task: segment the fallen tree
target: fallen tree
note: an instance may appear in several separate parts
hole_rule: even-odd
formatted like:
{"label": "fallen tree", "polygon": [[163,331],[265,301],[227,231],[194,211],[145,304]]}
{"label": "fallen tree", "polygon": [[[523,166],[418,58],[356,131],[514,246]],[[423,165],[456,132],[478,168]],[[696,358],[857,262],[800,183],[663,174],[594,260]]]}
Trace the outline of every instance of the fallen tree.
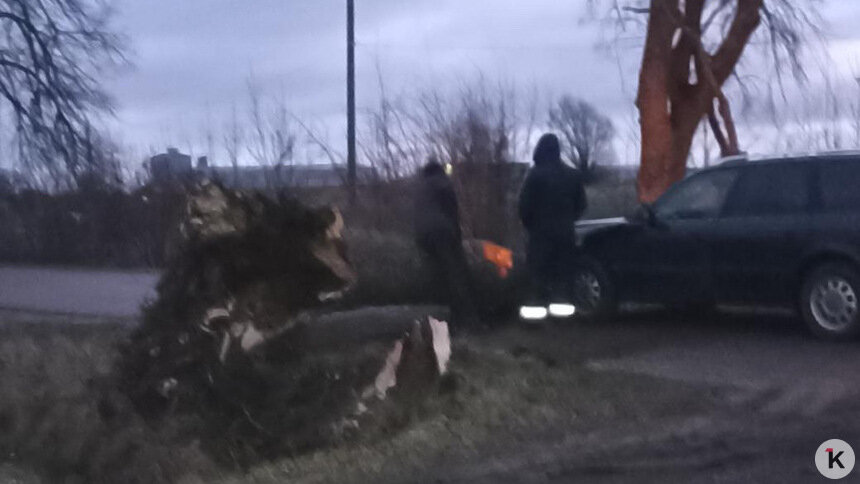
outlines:
{"label": "fallen tree", "polygon": [[311,347],[307,335],[323,305],[357,283],[342,237],[343,222],[338,212],[329,208],[311,209],[295,201],[235,192],[209,181],[200,183],[189,195],[179,233],[178,247],[157,288],[157,298],[145,308],[141,326],[123,347],[119,367],[120,386],[140,414],[154,421],[169,416],[220,460],[245,465],[258,458],[294,453],[346,437],[355,429],[374,426],[425,397],[445,372],[450,350],[447,324],[427,317],[406,325],[402,338]]}

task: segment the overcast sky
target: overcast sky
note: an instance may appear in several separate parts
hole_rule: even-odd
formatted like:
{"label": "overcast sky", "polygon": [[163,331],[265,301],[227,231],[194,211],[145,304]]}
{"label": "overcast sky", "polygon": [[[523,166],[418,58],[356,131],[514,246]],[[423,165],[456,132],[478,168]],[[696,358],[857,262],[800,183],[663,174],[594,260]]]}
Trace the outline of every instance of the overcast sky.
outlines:
{"label": "overcast sky", "polygon": [[[118,0],[117,28],[129,36],[135,68],[110,81],[109,88],[119,102],[114,131],[140,154],[174,145],[200,155],[206,150],[205,133],[210,130],[219,138],[234,103],[244,113],[248,78],[251,74],[267,92],[283,96],[292,112],[321,128],[338,150],[343,146],[345,106],[345,0]],[[490,79],[502,79],[523,86],[534,85],[552,95],[567,93],[582,97],[613,117],[622,132],[635,120],[632,108],[636,65],[642,52],[636,35],[621,44],[620,59],[595,47],[607,31],[596,22],[585,21],[584,0],[356,0],[357,86],[359,108],[371,106],[378,97],[377,66],[390,92],[404,92],[413,88],[447,87],[482,72]],[[829,0],[822,13],[829,23],[829,53],[846,75],[860,70],[860,0]]]}

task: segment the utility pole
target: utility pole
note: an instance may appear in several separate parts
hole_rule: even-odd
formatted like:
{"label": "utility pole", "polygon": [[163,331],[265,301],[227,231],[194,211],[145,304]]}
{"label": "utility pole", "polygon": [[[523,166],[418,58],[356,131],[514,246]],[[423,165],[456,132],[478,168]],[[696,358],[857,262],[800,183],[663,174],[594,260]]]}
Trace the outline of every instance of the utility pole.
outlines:
{"label": "utility pole", "polygon": [[347,0],[347,119],[347,182],[351,198],[354,201],[356,192],[356,153],[355,126],[356,122],[355,101],[355,65],[354,52],[355,48],[354,33],[354,0]]}

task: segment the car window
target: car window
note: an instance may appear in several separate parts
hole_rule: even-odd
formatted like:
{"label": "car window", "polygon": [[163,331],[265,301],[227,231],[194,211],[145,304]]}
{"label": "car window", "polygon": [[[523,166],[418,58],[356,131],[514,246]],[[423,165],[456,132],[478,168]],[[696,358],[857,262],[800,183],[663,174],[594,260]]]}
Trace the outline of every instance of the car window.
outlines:
{"label": "car window", "polygon": [[798,163],[792,164],[785,163],[756,167],[752,167],[742,170],[737,184],[731,193],[726,203],[724,214],[728,217],[774,215],[795,213],[805,211],[809,203],[809,184],[810,170],[808,165]]}
{"label": "car window", "polygon": [[658,218],[665,220],[705,219],[715,217],[719,213],[728,192],[737,176],[737,170],[721,170],[717,171],[698,174],[682,182],[660,199],[653,207]]}
{"label": "car window", "polygon": [[856,161],[846,162],[830,162],[820,165],[820,190],[822,203],[825,210],[842,212],[849,211],[860,211],[860,160]]}

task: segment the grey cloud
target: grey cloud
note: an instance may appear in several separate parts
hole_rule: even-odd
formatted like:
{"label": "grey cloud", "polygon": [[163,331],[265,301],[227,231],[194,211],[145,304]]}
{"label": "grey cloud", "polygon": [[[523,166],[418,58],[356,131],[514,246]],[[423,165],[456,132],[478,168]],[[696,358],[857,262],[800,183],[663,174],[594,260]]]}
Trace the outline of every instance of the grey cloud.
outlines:
{"label": "grey cloud", "polygon": [[[282,94],[294,112],[324,126],[335,143],[342,137],[345,96],[345,0],[119,0],[117,26],[128,34],[135,48],[136,71],[109,82],[120,104],[116,126],[133,144],[146,145],[169,142],[174,126],[183,138],[194,137],[208,117],[215,128],[222,126],[231,105],[245,101],[247,77],[250,71],[269,94]],[[584,97],[622,124],[630,122],[639,51],[635,46],[623,48],[620,62],[594,48],[602,33],[597,22],[582,22],[585,1],[531,0],[464,1],[460,0],[356,0],[358,98],[360,107],[370,107],[378,100],[377,64],[391,92],[406,92],[417,88],[450,87],[482,70],[489,79],[503,79],[527,88],[531,83],[552,94],[568,93]],[[833,0],[822,13],[833,21],[832,34],[840,39],[852,38],[860,13],[856,0]]]}

